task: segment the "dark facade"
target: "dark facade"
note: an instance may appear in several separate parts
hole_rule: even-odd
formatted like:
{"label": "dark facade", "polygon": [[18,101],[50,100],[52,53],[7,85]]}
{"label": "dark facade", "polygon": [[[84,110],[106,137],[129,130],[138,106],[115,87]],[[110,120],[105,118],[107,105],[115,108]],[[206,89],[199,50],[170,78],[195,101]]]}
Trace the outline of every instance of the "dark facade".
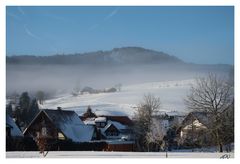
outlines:
{"label": "dark facade", "polygon": [[61,139],[63,139],[65,138],[61,131],[60,132],[46,115],[44,112],[41,112],[28,128],[24,131],[24,135],[27,136],[34,138],[42,136],[49,139],[60,139],[60,137],[60,136],[62,137]]}

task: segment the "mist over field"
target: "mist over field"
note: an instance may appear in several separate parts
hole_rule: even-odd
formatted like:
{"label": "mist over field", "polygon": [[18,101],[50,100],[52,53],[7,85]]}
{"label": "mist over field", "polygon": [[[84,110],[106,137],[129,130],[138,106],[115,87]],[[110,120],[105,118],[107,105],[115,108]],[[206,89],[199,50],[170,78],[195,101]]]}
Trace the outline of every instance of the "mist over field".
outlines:
{"label": "mist over field", "polygon": [[124,86],[149,82],[157,82],[177,80],[193,79],[200,76],[204,76],[210,72],[225,76],[227,77],[233,67],[230,65],[204,65],[187,63],[176,57],[165,53],[138,47],[125,47],[121,48],[116,48],[110,51],[101,51],[78,54],[43,56],[8,56],[7,59],[6,77],[7,81],[7,95],[10,95],[15,92],[20,93],[26,91],[33,95],[38,91],[41,90],[52,96],[61,93],[71,93],[74,87],[81,89],[87,86],[97,89],[103,89],[113,87],[117,84],[121,84]]}
{"label": "mist over field", "polygon": [[229,66],[199,66],[189,65],[187,66],[170,64],[168,65],[136,65],[110,66],[109,67],[105,66],[91,65],[87,66],[73,65],[7,65],[7,94],[14,92],[20,92],[27,91],[31,93],[41,90],[48,92],[64,91],[69,92],[75,87],[84,88],[82,87],[89,86],[98,89],[108,88],[120,83],[123,85],[137,84],[139,83],[160,81],[175,80],[182,80],[192,78],[194,78],[205,75],[210,72],[215,72],[227,76],[230,68]]}

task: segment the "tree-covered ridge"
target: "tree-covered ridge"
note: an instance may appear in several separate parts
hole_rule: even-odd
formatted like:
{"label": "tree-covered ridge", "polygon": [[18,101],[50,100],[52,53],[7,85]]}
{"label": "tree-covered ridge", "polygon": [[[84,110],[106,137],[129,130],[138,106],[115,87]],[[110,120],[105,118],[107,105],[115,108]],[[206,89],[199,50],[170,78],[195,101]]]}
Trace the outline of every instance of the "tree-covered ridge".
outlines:
{"label": "tree-covered ridge", "polygon": [[174,56],[169,55],[165,53],[138,47],[124,47],[122,48],[115,48],[110,51],[100,51],[84,53],[66,54],[58,54],[50,56],[39,56],[31,55],[11,56],[7,56],[6,59],[7,64],[138,64],[143,63],[147,64],[162,63],[182,63],[182,61],[181,60]]}

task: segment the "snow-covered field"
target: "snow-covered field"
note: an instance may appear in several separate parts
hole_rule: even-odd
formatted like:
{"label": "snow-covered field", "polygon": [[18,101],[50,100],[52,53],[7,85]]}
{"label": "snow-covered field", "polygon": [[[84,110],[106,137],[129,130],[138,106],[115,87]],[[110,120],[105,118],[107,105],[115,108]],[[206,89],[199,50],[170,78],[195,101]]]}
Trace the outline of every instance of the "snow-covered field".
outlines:
{"label": "snow-covered field", "polygon": [[[52,151],[47,154],[46,158],[110,158],[114,157],[123,158],[152,158],[166,158],[166,153],[164,152],[103,152],[83,151]],[[168,152],[168,158],[219,158],[223,157],[228,158],[234,158],[234,153],[221,153],[191,152]],[[43,158],[43,155],[36,151],[34,152],[6,152],[6,157],[9,158]]]}
{"label": "snow-covered field", "polygon": [[83,114],[86,110],[88,105],[90,105],[95,113],[99,115],[124,115],[133,116],[135,110],[137,105],[142,99],[144,95],[150,93],[158,97],[160,97],[162,105],[161,106],[161,110],[164,112],[175,112],[182,113],[186,112],[186,108],[183,100],[189,90],[190,85],[194,83],[194,79],[188,79],[190,80],[172,81],[154,82],[137,84],[133,85],[123,86],[121,92],[108,93],[90,94],[86,94],[77,96],[73,96],[70,94],[63,95],[58,97],[54,99],[46,100],[42,108],[56,109],[57,107],[61,107],[66,110],[72,110],[76,111],[79,115]]}

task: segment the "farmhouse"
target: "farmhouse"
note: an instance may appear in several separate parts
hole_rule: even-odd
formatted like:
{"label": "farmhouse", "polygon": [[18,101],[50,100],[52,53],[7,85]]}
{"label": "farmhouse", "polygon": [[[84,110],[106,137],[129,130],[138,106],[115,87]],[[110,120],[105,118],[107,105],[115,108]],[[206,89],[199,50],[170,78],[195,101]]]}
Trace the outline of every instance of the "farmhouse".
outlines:
{"label": "farmhouse", "polygon": [[35,138],[41,136],[46,137],[44,138],[52,139],[69,140],[75,142],[88,142],[94,139],[95,131],[95,130],[94,126],[89,125],[85,125],[74,111],[68,111],[62,110],[59,108],[58,110],[54,110],[46,109],[41,110],[28,126],[24,131],[24,136],[29,136]]}
{"label": "farmhouse", "polygon": [[210,140],[210,137],[208,131],[209,126],[209,122],[208,118],[207,113],[203,112],[192,112],[188,114],[183,121],[180,130],[180,143],[189,142],[195,143],[198,142],[204,141],[204,143],[208,143],[206,142]]}

